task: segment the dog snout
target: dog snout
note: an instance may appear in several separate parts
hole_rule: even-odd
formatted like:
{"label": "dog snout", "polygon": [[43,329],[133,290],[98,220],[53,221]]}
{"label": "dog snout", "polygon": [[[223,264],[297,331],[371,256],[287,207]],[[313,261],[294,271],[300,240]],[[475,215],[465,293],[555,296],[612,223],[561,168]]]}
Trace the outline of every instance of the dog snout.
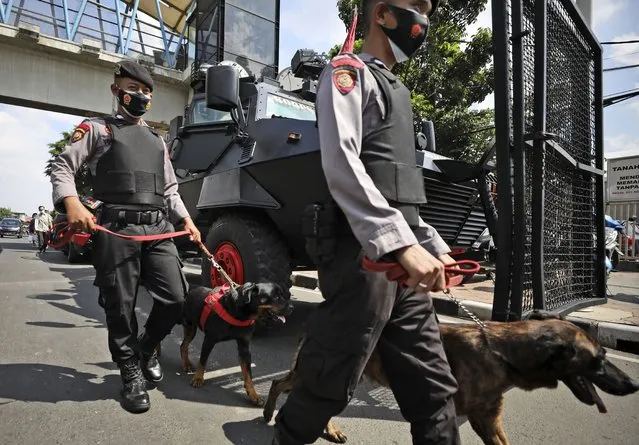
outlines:
{"label": "dog snout", "polygon": [[605,360],[604,364],[592,378],[593,383],[602,390],[610,394],[619,396],[628,395],[639,391],[639,382],[633,379],[611,362],[609,360]]}

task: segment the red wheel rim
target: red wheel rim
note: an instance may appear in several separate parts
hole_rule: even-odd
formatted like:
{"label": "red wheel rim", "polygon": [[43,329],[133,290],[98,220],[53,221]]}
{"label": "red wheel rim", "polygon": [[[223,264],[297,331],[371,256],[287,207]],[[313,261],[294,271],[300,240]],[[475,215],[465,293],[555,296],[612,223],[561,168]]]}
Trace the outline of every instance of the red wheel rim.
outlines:
{"label": "red wheel rim", "polygon": [[[235,283],[244,284],[244,276],[242,259],[238,250],[232,243],[226,242],[222,242],[216,249],[213,255],[217,262]],[[221,286],[226,283],[223,277],[212,266],[210,270],[212,286],[215,287]]]}

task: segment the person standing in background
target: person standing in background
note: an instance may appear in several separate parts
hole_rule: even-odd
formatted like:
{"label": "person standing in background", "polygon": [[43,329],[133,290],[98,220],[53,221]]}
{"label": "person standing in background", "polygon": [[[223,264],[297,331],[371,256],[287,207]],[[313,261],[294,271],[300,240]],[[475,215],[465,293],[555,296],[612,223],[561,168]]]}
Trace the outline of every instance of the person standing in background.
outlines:
{"label": "person standing in background", "polygon": [[53,222],[51,217],[49,213],[45,211],[44,205],[38,207],[39,212],[36,216],[36,221],[34,227],[37,235],[38,245],[38,254],[42,254],[46,251],[47,243],[47,234],[53,227]]}

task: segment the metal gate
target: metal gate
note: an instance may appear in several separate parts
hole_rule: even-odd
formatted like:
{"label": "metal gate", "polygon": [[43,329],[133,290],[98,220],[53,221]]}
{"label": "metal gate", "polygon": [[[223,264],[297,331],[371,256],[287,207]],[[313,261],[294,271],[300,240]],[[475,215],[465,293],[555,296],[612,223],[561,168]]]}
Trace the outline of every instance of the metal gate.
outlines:
{"label": "metal gate", "polygon": [[534,308],[566,313],[581,307],[605,302],[605,289],[602,110],[602,49],[571,0],[492,0],[495,79],[495,110],[499,191],[498,209],[499,221],[497,274],[492,319],[502,321],[517,320]]}

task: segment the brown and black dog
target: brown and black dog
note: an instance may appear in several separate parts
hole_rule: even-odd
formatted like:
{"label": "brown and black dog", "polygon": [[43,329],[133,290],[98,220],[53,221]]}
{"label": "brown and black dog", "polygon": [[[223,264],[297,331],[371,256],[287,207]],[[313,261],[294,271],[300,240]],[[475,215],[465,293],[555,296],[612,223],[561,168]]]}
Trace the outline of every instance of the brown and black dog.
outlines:
{"label": "brown and black dog", "polygon": [[[285,317],[291,313],[293,308],[290,298],[291,293],[274,283],[245,283],[233,291],[228,290],[222,294],[218,301],[223,309],[223,316],[212,310],[204,319],[202,315],[209,295],[215,295],[220,289],[212,289],[205,287],[198,287],[189,291],[185,298],[182,321],[184,332],[184,338],[179,348],[185,372],[195,371],[191,381],[193,387],[200,387],[203,383],[207,360],[216,343],[236,339],[238,349],[240,366],[246,391],[251,404],[262,407],[263,399],[257,393],[252,382],[250,343],[255,328],[251,321],[270,318],[285,322]],[[198,328],[203,331],[205,336],[203,340],[198,366],[195,370],[189,359],[189,346],[196,335]]]}
{"label": "brown and black dog", "polygon": [[[596,405],[603,414],[606,409],[593,384],[609,394],[624,396],[639,391],[639,385],[606,358],[606,351],[583,330],[555,314],[539,311],[531,315],[528,320],[508,323],[487,322],[483,332],[477,325],[440,325],[445,351],[453,373],[458,382],[459,388],[454,398],[458,416],[466,415],[473,429],[486,445],[509,445],[502,424],[503,395],[510,388],[517,387],[528,391],[540,388],[556,388],[559,381],[564,382],[579,400],[588,405]],[[281,379],[273,381],[263,413],[267,423],[271,420],[277,399],[282,392],[287,393],[292,389],[296,376],[295,371],[297,356],[302,344],[302,339],[295,354],[291,371]],[[376,349],[365,367],[364,376],[388,388],[388,382]],[[346,443],[346,436],[330,422],[326,427],[327,438],[338,443]]]}

